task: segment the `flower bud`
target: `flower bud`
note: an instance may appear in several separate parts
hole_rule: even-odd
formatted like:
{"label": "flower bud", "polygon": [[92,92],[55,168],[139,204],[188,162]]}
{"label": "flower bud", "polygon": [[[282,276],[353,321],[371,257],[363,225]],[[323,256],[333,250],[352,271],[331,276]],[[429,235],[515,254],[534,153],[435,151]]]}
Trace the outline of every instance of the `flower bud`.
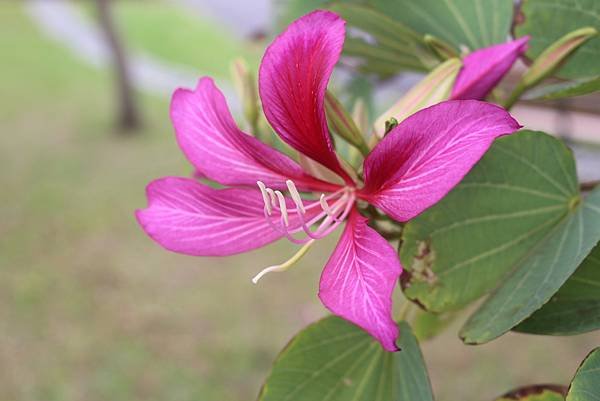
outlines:
{"label": "flower bud", "polygon": [[424,37],[424,41],[428,47],[440,60],[444,61],[453,58],[459,57],[458,53],[452,48],[452,46],[432,35],[426,34]]}
{"label": "flower bud", "polygon": [[369,116],[367,106],[365,102],[362,98],[358,98],[355,102],[352,112],[352,117],[358,128],[361,133],[367,133],[369,126]]}
{"label": "flower bud", "polygon": [[547,77],[554,73],[562,63],[564,63],[572,53],[589,39],[598,33],[597,29],[590,27],[586,27],[570,32],[562,37],[548,47],[537,57],[521,79],[521,83],[526,89],[534,86]]}
{"label": "flower bud", "polygon": [[250,126],[255,136],[258,123],[260,109],[255,77],[249,70],[246,61],[240,58],[233,61],[231,65],[231,74],[234,87],[242,103],[243,113],[244,117]]}
{"label": "flower bud", "polygon": [[409,116],[422,109],[448,99],[450,95],[454,82],[462,65],[461,61],[456,58],[452,58],[441,64],[432,71],[416,85],[412,88],[395,104],[378,118],[375,123],[375,132],[379,137],[383,137],[386,132],[386,122],[394,118],[400,123]]}
{"label": "flower bud", "polygon": [[336,97],[328,90],[325,97],[325,107],[327,120],[332,130],[341,137],[360,150],[366,155],[369,150],[360,131],[356,125],[353,119]]}

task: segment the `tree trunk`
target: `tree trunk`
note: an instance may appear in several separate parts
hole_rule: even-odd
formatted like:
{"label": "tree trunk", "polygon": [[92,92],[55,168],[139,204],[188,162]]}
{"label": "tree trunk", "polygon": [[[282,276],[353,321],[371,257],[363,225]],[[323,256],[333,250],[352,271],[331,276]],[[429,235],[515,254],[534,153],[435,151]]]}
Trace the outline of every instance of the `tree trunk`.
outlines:
{"label": "tree trunk", "polygon": [[118,110],[118,126],[125,132],[131,132],[137,129],[141,126],[141,122],[139,110],[136,103],[134,90],[125,52],[119,37],[111,15],[110,6],[110,0],[96,0],[100,25],[103,32],[111,54],[115,76]]}

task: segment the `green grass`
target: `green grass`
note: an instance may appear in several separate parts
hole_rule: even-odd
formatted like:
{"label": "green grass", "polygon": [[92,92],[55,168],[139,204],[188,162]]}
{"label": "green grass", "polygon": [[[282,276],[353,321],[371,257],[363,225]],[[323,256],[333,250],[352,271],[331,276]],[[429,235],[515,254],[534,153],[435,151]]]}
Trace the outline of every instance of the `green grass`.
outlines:
{"label": "green grass", "polygon": [[[294,248],[285,242],[248,255],[225,258],[194,258],[172,254],[159,248],[142,233],[133,217],[133,211],[145,204],[143,188],[151,179],[166,175],[188,175],[190,168],[177,149],[168,119],[167,100],[140,96],[145,116],[145,128],[138,136],[120,137],[113,127],[112,81],[108,72],[95,70],[81,64],[66,50],[42,37],[23,13],[17,1],[0,4],[0,47],[6,49],[2,59],[0,161],[0,373],[0,400],[26,401],[245,400],[254,399],[276,353],[299,328],[325,314],[315,295],[319,273],[336,238],[320,243],[290,272],[268,277],[256,287],[249,280],[261,267],[283,260]],[[597,341],[594,335],[567,339],[543,339],[513,335],[479,348],[460,345],[454,331],[424,347],[439,399],[484,400],[520,384],[531,382],[566,382],[584,355]]]}
{"label": "green grass", "polygon": [[[263,50],[257,45],[249,42],[242,42],[234,38],[234,34],[226,29],[226,27],[202,16],[193,10],[184,9],[164,1],[120,1],[115,2],[112,9],[121,34],[130,48],[143,51],[171,63],[184,65],[195,69],[200,73],[220,78],[229,78],[230,63],[237,58],[243,57],[256,69]],[[90,2],[83,2],[82,6],[87,14],[95,19],[95,11]]]}

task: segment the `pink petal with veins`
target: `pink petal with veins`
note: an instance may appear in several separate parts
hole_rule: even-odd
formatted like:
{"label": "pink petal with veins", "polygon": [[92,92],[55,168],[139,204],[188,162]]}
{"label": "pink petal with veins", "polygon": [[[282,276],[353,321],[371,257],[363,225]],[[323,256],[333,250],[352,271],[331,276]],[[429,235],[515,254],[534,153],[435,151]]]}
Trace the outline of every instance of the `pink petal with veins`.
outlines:
{"label": "pink petal with veins", "polygon": [[414,217],[436,203],[458,184],[490,147],[495,138],[515,132],[521,127],[510,114],[502,108],[492,104],[474,100],[446,101],[419,111],[402,122],[386,136],[366,158],[364,164],[365,187],[361,190],[358,196],[378,207],[395,220],[406,221]]}
{"label": "pink petal with veins", "polygon": [[171,118],[173,122],[178,142],[185,155],[201,174],[223,185],[255,185],[259,179],[268,186],[276,188],[285,188],[285,179],[292,179],[298,187],[317,190],[326,190],[338,187],[318,180],[305,173],[301,167],[287,156],[261,142],[257,139],[239,130],[229,111],[225,98],[210,78],[202,78],[194,91],[179,88],[173,95],[171,105]]}
{"label": "pink petal with veins", "polygon": [[392,294],[402,270],[396,251],[389,243],[374,230],[367,225],[367,220],[355,209],[351,214],[341,237],[322,274],[320,282],[319,296],[324,305],[335,314],[340,316],[361,327],[380,342],[384,349],[397,352],[396,340],[399,334],[397,325],[392,318]]}
{"label": "pink petal with veins", "polygon": [[[261,193],[258,189],[243,189],[239,188],[215,189],[193,179],[174,177],[168,177],[153,181],[147,188],[148,207],[137,211],[136,216],[140,224],[148,235],[165,248],[178,253],[201,256],[222,256],[240,253],[261,247],[282,237],[281,233],[274,230],[264,217],[264,205]],[[297,214],[290,213],[290,226],[292,231],[299,231],[300,224]],[[307,218],[313,218],[321,209],[317,207],[307,211]],[[273,220],[279,222],[281,214],[274,209]],[[286,199],[288,209],[294,207],[291,199]],[[311,204],[306,202],[307,207]]]}

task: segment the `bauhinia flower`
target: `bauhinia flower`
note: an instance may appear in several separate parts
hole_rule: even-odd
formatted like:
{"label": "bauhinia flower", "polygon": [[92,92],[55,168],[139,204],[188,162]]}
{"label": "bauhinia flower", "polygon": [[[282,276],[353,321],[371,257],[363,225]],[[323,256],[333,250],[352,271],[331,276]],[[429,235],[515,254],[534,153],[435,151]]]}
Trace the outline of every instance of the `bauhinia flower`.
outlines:
{"label": "bauhinia flower", "polygon": [[285,269],[307,251],[311,244],[344,226],[339,242],[325,266],[320,281],[319,298],[330,311],[358,325],[379,341],[386,350],[395,351],[398,329],[391,315],[392,294],[402,269],[396,251],[368,222],[362,212],[368,203],[398,222],[408,221],[443,198],[482,156],[496,137],[514,132],[520,125],[502,108],[479,101],[447,101],[420,111],[405,120],[385,136],[364,160],[362,180],[349,172],[335,153],[324,112],[324,98],[329,78],[342,50],[346,23],[333,12],[315,11],[295,21],[267,48],[259,72],[259,90],[265,116],[281,139],[304,156],[332,171],[338,179],[328,180],[318,178],[291,158],[238,129],[223,97],[210,78],[201,78],[195,90],[178,89],[172,97],[171,114],[179,146],[201,175],[227,188],[217,189],[190,178],[167,177],[152,182],[147,189],[148,207],[137,211],[137,218],[148,235],[168,250],[191,255],[222,256],[249,251],[284,237],[302,246],[297,254],[285,263],[265,269],[255,279],[270,271]]}
{"label": "bauhinia flower", "polygon": [[518,58],[527,51],[529,36],[525,36],[518,39],[505,43],[493,45],[488,47],[476,50],[464,57],[463,62],[463,66],[457,78],[451,95],[451,99],[472,99],[483,100],[503,78],[509,71]]}

